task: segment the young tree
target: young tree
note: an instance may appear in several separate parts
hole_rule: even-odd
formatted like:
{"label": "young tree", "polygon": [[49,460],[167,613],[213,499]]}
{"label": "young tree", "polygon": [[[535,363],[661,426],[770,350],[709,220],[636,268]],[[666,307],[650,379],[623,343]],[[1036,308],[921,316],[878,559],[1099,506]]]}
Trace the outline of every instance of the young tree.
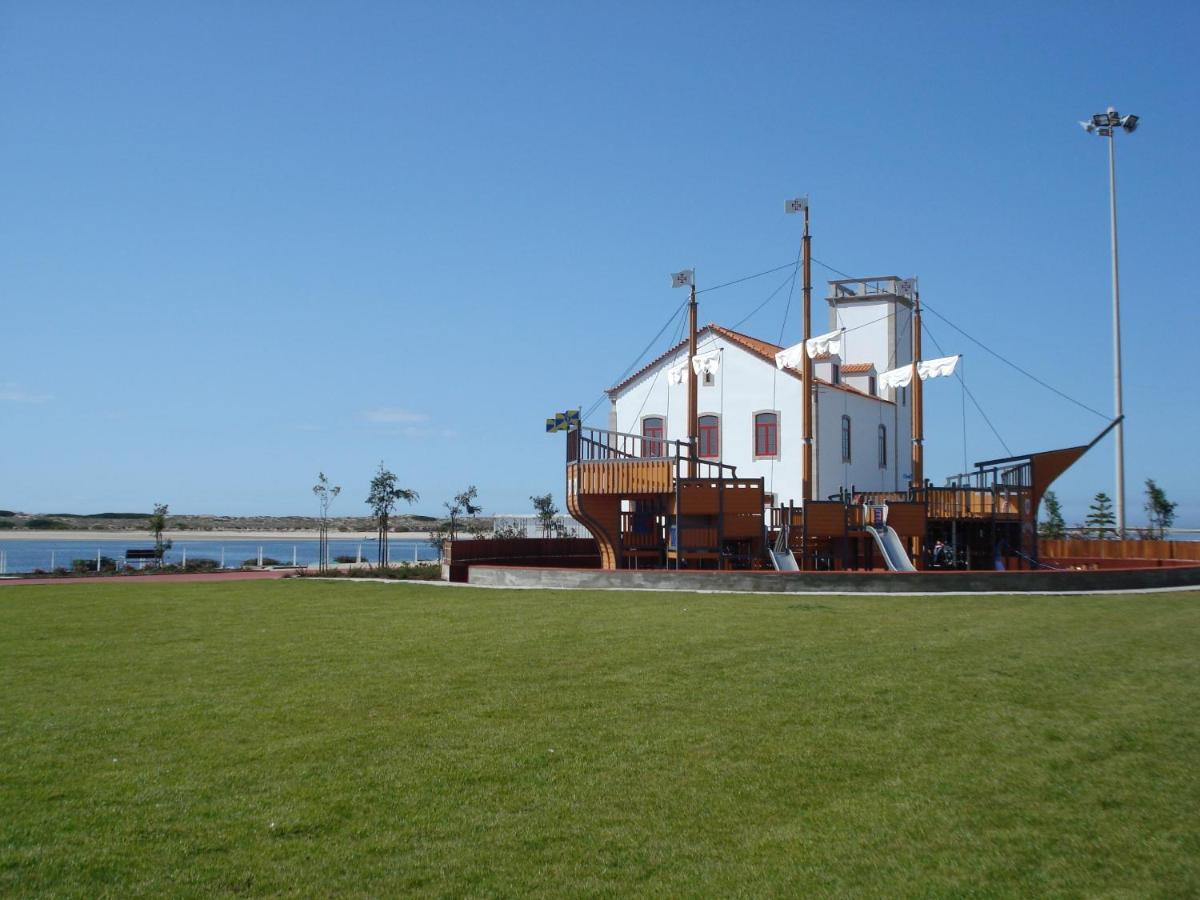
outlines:
{"label": "young tree", "polygon": [[432,528],[428,533],[428,542],[431,547],[437,551],[439,563],[443,559],[444,543],[448,536],[448,532],[444,527],[437,525]]}
{"label": "young tree", "polygon": [[1145,483],[1145,489],[1146,498],[1145,509],[1147,513],[1151,530],[1157,530],[1159,540],[1165,538],[1165,530],[1173,526],[1175,520],[1177,503],[1168,500],[1164,490],[1158,486],[1153,479],[1147,479]]}
{"label": "young tree", "polygon": [[378,529],[378,565],[382,567],[387,565],[388,557],[388,534],[390,517],[398,501],[402,500],[411,503],[420,498],[415,490],[397,487],[397,476],[386,469],[381,460],[376,474],[370,483],[370,490],[366,503],[370,508]]}
{"label": "young tree", "polygon": [[1046,514],[1046,519],[1039,526],[1039,537],[1046,539],[1062,539],[1065,535],[1066,528],[1061,505],[1053,491],[1047,491],[1042,499]]}
{"label": "young tree", "polygon": [[465,528],[472,539],[477,540],[487,539],[492,536],[493,524],[485,520],[481,520],[473,517],[465,523]]}
{"label": "young tree", "polygon": [[453,500],[443,503],[449,514],[448,538],[452,541],[456,539],[461,516],[466,515],[474,516],[482,510],[481,506],[472,504],[477,496],[477,488],[472,484],[455,496]]}
{"label": "young tree", "polygon": [[542,531],[543,538],[550,538],[556,536],[557,526],[556,518],[561,511],[554,505],[551,492],[544,495],[529,497],[535,508],[535,513]]}
{"label": "young tree", "polygon": [[328,543],[329,509],[334,499],[339,495],[341,490],[340,486],[330,486],[324,473],[320,471],[317,484],[311,489],[318,499],[320,512],[319,523],[319,549],[318,570],[324,572],[328,567]]}
{"label": "young tree", "polygon": [[1085,521],[1085,527],[1088,533],[1098,538],[1105,538],[1115,536],[1115,518],[1112,507],[1112,501],[1105,492],[1099,492],[1095,496]]}
{"label": "young tree", "polygon": [[172,541],[163,537],[167,527],[167,517],[169,510],[167,504],[155,504],[153,513],[149,516],[147,522],[150,531],[154,538],[155,552],[159,567],[163,564],[165,552],[172,547]]}

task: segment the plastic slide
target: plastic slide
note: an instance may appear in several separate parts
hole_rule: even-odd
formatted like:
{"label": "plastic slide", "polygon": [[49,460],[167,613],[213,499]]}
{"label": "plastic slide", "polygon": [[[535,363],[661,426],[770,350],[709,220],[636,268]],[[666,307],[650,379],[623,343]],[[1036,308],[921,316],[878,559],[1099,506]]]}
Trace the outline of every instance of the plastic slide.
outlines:
{"label": "plastic slide", "polygon": [[787,549],[782,551],[777,551],[770,548],[769,552],[774,568],[778,571],[799,571],[797,562],[791,550]]}
{"label": "plastic slide", "polygon": [[873,537],[890,571],[916,571],[915,567],[907,554],[897,533],[890,526],[886,526],[880,531],[869,525],[865,528]]}

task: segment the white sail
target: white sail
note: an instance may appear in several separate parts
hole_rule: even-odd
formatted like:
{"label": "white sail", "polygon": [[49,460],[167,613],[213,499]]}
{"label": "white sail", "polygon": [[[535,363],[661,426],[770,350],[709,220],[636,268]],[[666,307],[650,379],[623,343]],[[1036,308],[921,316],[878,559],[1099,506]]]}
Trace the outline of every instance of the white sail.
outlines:
{"label": "white sail", "polygon": [[913,371],[913,365],[909,364],[901,367],[886,371],[878,376],[878,383],[880,387],[893,389],[906,387],[911,383]]}
{"label": "white sail", "polygon": [[775,355],[776,366],[780,369],[789,368],[800,369],[803,361],[804,346],[803,342],[787,348]]}
{"label": "white sail", "polygon": [[688,362],[686,358],[680,362],[672,366],[667,372],[669,384],[683,384],[687,376]]}
{"label": "white sail", "polygon": [[692,363],[693,369],[697,375],[711,374],[715,375],[719,371],[720,367],[721,355],[719,351],[715,351],[701,356],[699,355],[693,358]]}
{"label": "white sail", "polygon": [[918,363],[918,375],[923,381],[936,377],[949,376],[954,372],[961,355],[951,356],[922,361]]}
{"label": "white sail", "polygon": [[811,359],[826,354],[841,356],[845,329],[838,330],[813,337],[806,342],[807,353]]}

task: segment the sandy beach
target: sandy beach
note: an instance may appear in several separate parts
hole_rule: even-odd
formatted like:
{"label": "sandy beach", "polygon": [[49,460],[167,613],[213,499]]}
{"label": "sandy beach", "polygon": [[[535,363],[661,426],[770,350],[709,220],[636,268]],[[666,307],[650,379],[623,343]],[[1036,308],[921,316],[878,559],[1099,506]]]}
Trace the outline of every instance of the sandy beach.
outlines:
{"label": "sandy beach", "polygon": [[[36,540],[98,542],[111,541],[115,542],[146,541],[152,540],[152,535],[146,531],[35,531],[14,530],[0,532],[0,541],[13,541]],[[316,530],[274,531],[172,531],[165,532],[164,537],[172,542],[234,540],[288,541],[293,540],[317,540],[319,536]],[[330,531],[329,540],[374,542],[378,535],[374,532],[342,532]],[[389,539],[428,540],[428,532],[389,532]]]}

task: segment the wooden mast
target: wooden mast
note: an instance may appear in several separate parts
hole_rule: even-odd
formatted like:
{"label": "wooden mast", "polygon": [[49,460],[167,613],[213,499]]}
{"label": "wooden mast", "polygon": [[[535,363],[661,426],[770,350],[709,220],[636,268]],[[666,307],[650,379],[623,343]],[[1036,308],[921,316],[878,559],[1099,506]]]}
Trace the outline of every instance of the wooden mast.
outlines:
{"label": "wooden mast", "polygon": [[802,319],[804,350],[802,357],[803,433],[802,503],[812,499],[813,455],[813,408],[812,361],[807,351],[807,342],[811,337],[811,240],[809,230],[809,210],[807,202],[804,207],[804,227],[802,245],[803,308]]}
{"label": "wooden mast", "polygon": [[911,383],[912,402],[911,406],[912,424],[912,467],[911,486],[917,489],[924,488],[923,469],[923,389],[918,370],[918,363],[921,358],[921,319],[919,297],[919,291],[913,291],[914,300],[912,332],[912,374]]}
{"label": "wooden mast", "polygon": [[687,470],[689,478],[696,478],[696,458],[698,454],[698,419],[697,402],[698,382],[693,362],[696,356],[697,342],[697,307],[695,277],[693,269],[690,289],[689,310],[689,336],[687,369],[688,385],[688,437],[690,448]]}

